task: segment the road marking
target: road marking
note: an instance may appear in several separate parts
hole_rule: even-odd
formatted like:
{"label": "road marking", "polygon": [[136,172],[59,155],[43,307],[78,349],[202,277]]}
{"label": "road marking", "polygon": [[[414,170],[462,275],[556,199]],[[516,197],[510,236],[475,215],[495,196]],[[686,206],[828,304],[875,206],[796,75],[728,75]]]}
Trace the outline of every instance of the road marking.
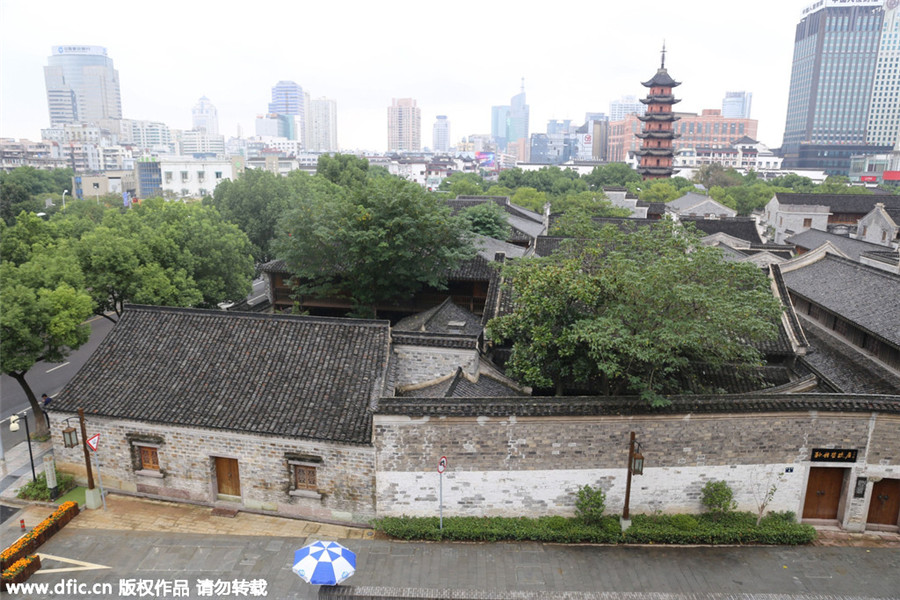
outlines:
{"label": "road marking", "polygon": [[46,371],[46,373],[49,373],[55,370],[63,367],[70,364],[68,360],[67,362],[61,364]]}
{"label": "road marking", "polygon": [[52,560],[64,563],[79,565],[75,567],[48,569],[42,568],[34,574],[43,574],[67,572],[91,570],[104,569],[111,569],[112,567],[77,560],[41,553],[37,553],[41,560]]}

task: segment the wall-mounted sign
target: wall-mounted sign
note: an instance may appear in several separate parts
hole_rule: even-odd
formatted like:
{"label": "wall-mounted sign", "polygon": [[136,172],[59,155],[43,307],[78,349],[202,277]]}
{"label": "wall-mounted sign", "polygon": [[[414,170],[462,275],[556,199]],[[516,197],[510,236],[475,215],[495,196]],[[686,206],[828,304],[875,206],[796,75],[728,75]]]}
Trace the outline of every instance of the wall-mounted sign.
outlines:
{"label": "wall-mounted sign", "polygon": [[811,462],[857,462],[858,449],[836,449],[814,448],[811,454]]}
{"label": "wall-mounted sign", "polygon": [[867,477],[857,477],[854,493],[854,498],[864,498],[867,484]]}

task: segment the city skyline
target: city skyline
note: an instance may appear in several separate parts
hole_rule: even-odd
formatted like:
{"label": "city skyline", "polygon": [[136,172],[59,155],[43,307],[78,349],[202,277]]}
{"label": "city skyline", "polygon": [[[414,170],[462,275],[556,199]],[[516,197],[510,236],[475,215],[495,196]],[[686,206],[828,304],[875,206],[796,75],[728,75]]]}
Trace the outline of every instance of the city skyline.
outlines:
{"label": "city skyline", "polygon": [[[549,24],[540,11],[502,2],[489,6],[465,2],[462,10],[436,18],[437,8],[410,3],[409,33],[400,41],[385,40],[378,25],[384,18],[379,7],[351,2],[354,19],[346,20],[346,9],[278,4],[285,22],[311,19],[318,23],[298,48],[289,35],[280,36],[263,27],[248,29],[246,17],[223,10],[209,14],[205,7],[164,1],[141,22],[146,30],[167,31],[166,42],[142,44],[131,29],[117,25],[118,5],[100,0],[91,11],[65,3],[42,5],[41,14],[54,14],[54,19],[42,19],[35,6],[12,0],[0,5],[1,48],[0,136],[37,140],[49,123],[43,69],[54,46],[65,44],[106,46],[120,76],[123,118],[163,121],[172,128],[191,129],[191,107],[204,95],[218,108],[219,132],[227,137],[252,132],[255,119],[269,102],[272,84],[282,80],[294,81],[314,95],[335,99],[338,108],[339,146],[345,150],[386,151],[384,108],[396,97],[415,97],[425,124],[444,114],[453,124],[453,144],[466,135],[491,133],[491,107],[507,103],[524,81],[531,109],[529,131],[540,134],[552,118],[582,123],[586,112],[608,112],[610,101],[642,93],[640,82],[649,79],[659,65],[659,52],[665,39],[669,72],[683,83],[680,110],[691,112],[719,108],[727,91],[744,90],[753,93],[753,118],[759,121],[759,140],[777,148],[784,128],[795,26],[810,1],[763,0],[746,7],[739,20],[728,3],[690,0],[674,5],[654,0],[639,5],[603,5],[574,2]],[[494,50],[479,38],[466,34],[474,25],[501,22],[524,37],[517,43]],[[440,63],[433,58],[443,50],[468,52],[485,60]],[[564,48],[549,45],[558,29],[576,31]],[[209,22],[210,35],[189,35],[192,23]],[[744,35],[760,40],[749,52]],[[167,17],[176,6],[181,13],[177,21]],[[439,23],[446,34],[434,34],[432,24]]]}

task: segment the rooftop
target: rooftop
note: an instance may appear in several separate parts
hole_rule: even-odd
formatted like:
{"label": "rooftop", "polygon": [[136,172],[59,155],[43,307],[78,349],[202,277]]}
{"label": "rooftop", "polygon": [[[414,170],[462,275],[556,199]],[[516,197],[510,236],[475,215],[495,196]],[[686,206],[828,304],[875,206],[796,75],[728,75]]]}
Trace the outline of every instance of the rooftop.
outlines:
{"label": "rooftop", "polygon": [[380,394],[389,353],[389,323],[385,321],[273,315],[162,307],[128,306],[120,320],[54,402],[52,410],[68,412],[83,408],[86,414],[115,418],[358,444],[371,443],[371,406]]}

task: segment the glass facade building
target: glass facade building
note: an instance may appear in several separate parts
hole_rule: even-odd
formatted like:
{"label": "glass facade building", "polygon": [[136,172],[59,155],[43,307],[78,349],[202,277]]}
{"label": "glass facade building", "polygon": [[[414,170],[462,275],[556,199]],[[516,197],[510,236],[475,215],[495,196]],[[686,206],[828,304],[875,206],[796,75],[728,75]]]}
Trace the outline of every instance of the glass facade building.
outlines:
{"label": "glass facade building", "polygon": [[881,35],[869,108],[867,132],[867,143],[871,145],[886,146],[893,146],[900,141],[900,0],[886,0]]}
{"label": "glass facade building", "polygon": [[106,48],[98,46],[53,46],[44,70],[51,126],[69,123],[95,122],[101,119],[122,119],[121,96],[118,73],[114,68],[112,59],[108,57]]}
{"label": "glass facade building", "polygon": [[832,0],[820,0],[806,10],[796,29],[786,122],[782,148],[785,158],[785,167],[794,167],[802,144],[828,146],[865,144],[870,100],[876,68],[883,18],[883,0],[857,0],[851,3]]}

